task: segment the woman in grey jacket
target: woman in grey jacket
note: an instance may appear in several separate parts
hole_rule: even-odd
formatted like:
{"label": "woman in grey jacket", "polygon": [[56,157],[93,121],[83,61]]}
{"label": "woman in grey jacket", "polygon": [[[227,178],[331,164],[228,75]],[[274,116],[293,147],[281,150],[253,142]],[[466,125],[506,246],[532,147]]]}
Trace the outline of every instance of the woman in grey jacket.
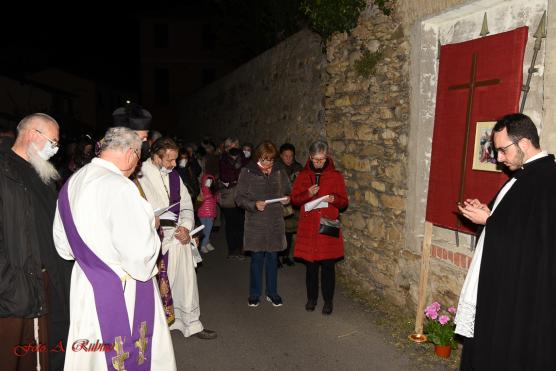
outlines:
{"label": "woman in grey jacket", "polygon": [[250,284],[248,305],[254,307],[259,306],[259,298],[262,292],[262,282],[263,264],[266,268],[266,299],[275,306],[282,306],[282,300],[277,291],[277,253],[286,248],[285,232],[282,205],[289,203],[289,195],[291,191],[291,184],[283,166],[276,159],[278,152],[274,144],[269,141],[265,141],[258,145],[255,151],[254,160],[242,169],[239,177],[235,201],[239,207],[245,209],[244,240],[244,251],[251,251],[250,278]]}

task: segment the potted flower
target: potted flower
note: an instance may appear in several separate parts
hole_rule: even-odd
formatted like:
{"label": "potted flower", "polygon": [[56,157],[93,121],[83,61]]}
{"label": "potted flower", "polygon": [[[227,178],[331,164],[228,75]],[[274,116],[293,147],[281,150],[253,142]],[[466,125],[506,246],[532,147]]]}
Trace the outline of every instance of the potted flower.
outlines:
{"label": "potted flower", "polygon": [[443,310],[442,307],[438,302],[434,302],[425,308],[425,314],[427,321],[425,325],[424,331],[427,336],[427,340],[435,345],[435,351],[438,356],[448,358],[450,355],[452,349],[456,349],[457,343],[454,337],[455,326],[454,319],[456,310],[453,306]]}

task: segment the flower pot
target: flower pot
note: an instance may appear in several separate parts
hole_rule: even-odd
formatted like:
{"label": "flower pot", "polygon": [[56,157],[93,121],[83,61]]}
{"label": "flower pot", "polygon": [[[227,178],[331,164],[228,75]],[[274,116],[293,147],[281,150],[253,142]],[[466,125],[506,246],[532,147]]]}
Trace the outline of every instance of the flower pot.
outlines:
{"label": "flower pot", "polygon": [[437,356],[444,358],[449,358],[452,350],[450,345],[435,345],[435,352]]}

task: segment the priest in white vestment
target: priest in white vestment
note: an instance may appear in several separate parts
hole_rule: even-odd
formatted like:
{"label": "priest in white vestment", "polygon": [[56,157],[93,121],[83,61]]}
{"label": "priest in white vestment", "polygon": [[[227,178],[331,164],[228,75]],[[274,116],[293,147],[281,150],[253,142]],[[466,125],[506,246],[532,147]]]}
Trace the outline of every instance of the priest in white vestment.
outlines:
{"label": "priest in white vestment", "polygon": [[[216,339],[216,332],[204,328],[200,320],[200,307],[195,267],[196,263],[193,256],[191,244],[196,244],[188,234],[195,226],[194,212],[191,198],[180,177],[174,169],[179,151],[177,144],[170,138],[164,137],[157,140],[151,148],[151,157],[142,164],[139,181],[147,199],[154,209],[161,209],[171,205],[170,199],[179,198],[179,205],[172,209],[177,215],[176,225],[166,226],[161,220],[163,233],[162,246],[162,254],[168,254],[168,261],[167,272],[172,296],[175,318],[174,323],[170,325],[170,330],[178,330],[186,337],[193,336],[203,339]],[[173,191],[172,184],[176,187]]]}
{"label": "priest in white vestment", "polygon": [[[146,361],[150,361],[150,370],[176,370],[173,348],[155,277],[157,273],[156,263],[160,248],[160,241],[155,228],[155,218],[151,205],[142,198],[137,188],[128,178],[139,160],[141,140],[132,130],[120,127],[108,129],[102,144],[100,157],[94,159],[70,178],[67,190],[69,204],[75,226],[82,240],[94,255],[107,265],[120,278],[130,329],[134,322],[135,305],[142,302],[139,296],[136,303],[136,288],[143,282],[153,281],[154,300],[153,307],[154,314],[151,327],[152,338],[146,343],[146,347],[151,347]],[[101,327],[106,328],[106,324],[101,325],[101,314],[97,312],[97,307],[93,285],[82,267],[74,244],[69,243],[74,240],[68,233],[66,219],[63,220],[60,198],[56,212],[53,231],[56,248],[61,257],[68,260],[76,259],[71,278],[70,327],[65,358],[65,370],[114,370],[107,365],[114,362],[101,351],[84,351],[84,341],[92,345],[98,341],[102,343]],[[124,369],[133,370],[137,360],[123,357]],[[113,314],[110,304],[109,325],[114,326],[122,321]]]}

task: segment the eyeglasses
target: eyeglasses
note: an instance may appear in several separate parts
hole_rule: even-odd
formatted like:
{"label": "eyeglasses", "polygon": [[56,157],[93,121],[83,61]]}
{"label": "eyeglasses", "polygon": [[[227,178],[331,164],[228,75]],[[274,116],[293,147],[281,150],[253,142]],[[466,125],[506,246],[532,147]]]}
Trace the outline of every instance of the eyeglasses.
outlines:
{"label": "eyeglasses", "polygon": [[506,154],[506,150],[511,146],[517,143],[515,142],[513,142],[508,145],[500,148],[497,148],[495,149],[496,151],[497,152],[505,155]]}
{"label": "eyeglasses", "polygon": [[36,129],[32,129],[34,130],[46,139],[48,140],[53,150],[54,149],[59,147],[59,143],[51,139],[44,134],[40,131]]}
{"label": "eyeglasses", "polygon": [[274,161],[274,159],[272,158],[268,159],[270,158],[263,158],[259,161],[264,162],[273,163]]}
{"label": "eyeglasses", "polygon": [[318,158],[314,157],[310,157],[310,158],[313,162],[322,163],[320,162],[325,162],[327,158],[328,157]]}
{"label": "eyeglasses", "polygon": [[139,162],[140,160],[140,156],[137,150],[136,149],[132,149],[133,153],[137,156],[138,160]]}

